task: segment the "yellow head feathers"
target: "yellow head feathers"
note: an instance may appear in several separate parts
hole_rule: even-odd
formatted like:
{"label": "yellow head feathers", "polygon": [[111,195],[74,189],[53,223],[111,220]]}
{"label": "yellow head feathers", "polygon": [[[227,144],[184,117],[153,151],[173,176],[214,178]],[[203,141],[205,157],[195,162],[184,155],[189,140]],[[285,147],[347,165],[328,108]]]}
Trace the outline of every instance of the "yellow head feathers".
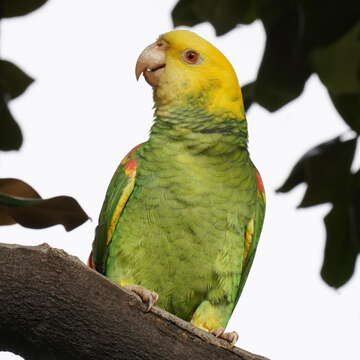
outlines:
{"label": "yellow head feathers", "polygon": [[[160,36],[158,41],[146,48],[140,58],[142,62],[137,64],[137,77],[141,71],[147,80],[154,88],[154,95],[157,111],[162,112],[175,105],[185,105],[189,99],[195,100],[199,105],[205,107],[207,111],[221,113],[234,117],[245,118],[242,95],[236,74],[232,66],[225,56],[213,45],[195,33],[185,30],[174,30]],[[153,66],[147,66],[144,62],[145,56]]]}

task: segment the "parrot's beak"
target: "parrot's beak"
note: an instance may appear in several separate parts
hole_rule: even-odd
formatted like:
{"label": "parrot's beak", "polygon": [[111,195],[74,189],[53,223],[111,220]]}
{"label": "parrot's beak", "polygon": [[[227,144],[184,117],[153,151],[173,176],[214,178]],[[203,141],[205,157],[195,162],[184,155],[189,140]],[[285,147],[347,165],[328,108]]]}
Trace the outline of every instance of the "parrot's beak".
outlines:
{"label": "parrot's beak", "polygon": [[137,81],[142,73],[146,81],[153,87],[157,87],[159,84],[160,76],[164,71],[166,59],[166,49],[168,48],[168,44],[163,40],[159,40],[145,48],[138,58],[136,65],[135,72]]}

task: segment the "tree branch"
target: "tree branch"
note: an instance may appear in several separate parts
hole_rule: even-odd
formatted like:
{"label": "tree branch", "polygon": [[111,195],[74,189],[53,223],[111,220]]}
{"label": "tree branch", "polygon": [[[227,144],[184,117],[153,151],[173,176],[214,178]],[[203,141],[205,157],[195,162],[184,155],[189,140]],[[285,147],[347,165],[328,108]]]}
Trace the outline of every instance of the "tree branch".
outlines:
{"label": "tree branch", "polygon": [[52,248],[45,244],[37,246],[27,246],[0,244],[0,350],[13,352],[27,359],[61,360],[84,359],[159,359],[254,360],[268,360],[263,357],[252,354],[238,348],[232,348],[226,343],[155,306],[149,313],[144,313],[145,307],[135,295],[119,287],[83,264],[78,258],[68,255],[64,251]]}

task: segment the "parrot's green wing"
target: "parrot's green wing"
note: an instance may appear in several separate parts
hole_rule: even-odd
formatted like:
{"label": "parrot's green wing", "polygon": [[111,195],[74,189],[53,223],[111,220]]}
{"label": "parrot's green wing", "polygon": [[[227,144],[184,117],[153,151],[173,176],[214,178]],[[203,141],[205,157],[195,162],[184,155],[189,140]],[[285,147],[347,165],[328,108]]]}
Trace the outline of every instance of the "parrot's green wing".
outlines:
{"label": "parrot's green wing", "polygon": [[[225,302],[219,299],[216,290],[201,303],[196,310],[191,320],[194,325],[206,329],[211,330],[217,328],[225,328],[234,309],[238,301],[246,281],[254,258],[260,235],[264,219],[265,209],[265,194],[263,184],[260,176],[256,169],[251,164],[251,171],[255,171],[253,180],[257,181],[257,188],[254,194],[256,197],[253,209],[247,221],[244,225],[240,240],[237,244],[238,248],[238,255],[241,252],[240,264],[236,261],[236,271],[229,270],[223,273],[219,282],[222,290],[225,294]],[[230,259],[223,267],[229,263],[231,266],[232,262]]]}
{"label": "parrot's green wing", "polygon": [[242,273],[239,287],[235,304],[238,300],[240,296],[246,281],[254,258],[259,240],[262,227],[264,219],[266,203],[265,198],[265,193],[263,183],[260,174],[256,169],[257,183],[258,187],[256,204],[254,217],[250,221],[246,229],[245,234],[245,253]]}
{"label": "parrot's green wing", "polygon": [[93,242],[92,251],[88,262],[89,266],[103,274],[105,273],[106,263],[109,245],[112,239],[112,235],[114,231],[123,210],[134,188],[136,176],[137,161],[136,156],[136,150],[143,144],[140,144],[129,152],[121,162],[113,176],[107,191],[105,199],[99,218],[99,223],[95,232],[95,238]]}

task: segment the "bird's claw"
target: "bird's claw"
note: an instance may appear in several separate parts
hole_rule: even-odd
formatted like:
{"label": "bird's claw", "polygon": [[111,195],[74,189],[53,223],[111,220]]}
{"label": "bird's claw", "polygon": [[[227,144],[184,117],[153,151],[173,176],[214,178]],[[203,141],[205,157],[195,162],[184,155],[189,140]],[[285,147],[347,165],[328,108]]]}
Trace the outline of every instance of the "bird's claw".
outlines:
{"label": "bird's claw", "polygon": [[220,338],[226,341],[233,347],[238,340],[239,336],[236,331],[225,333],[225,329],[223,328],[218,328],[211,331],[211,332],[215,337]]}
{"label": "bird's claw", "polygon": [[153,306],[154,306],[157,301],[159,296],[158,294],[147,289],[139,285],[126,285],[125,288],[133,292],[139,296],[141,298],[142,302],[146,304],[147,306],[146,312],[149,312]]}

